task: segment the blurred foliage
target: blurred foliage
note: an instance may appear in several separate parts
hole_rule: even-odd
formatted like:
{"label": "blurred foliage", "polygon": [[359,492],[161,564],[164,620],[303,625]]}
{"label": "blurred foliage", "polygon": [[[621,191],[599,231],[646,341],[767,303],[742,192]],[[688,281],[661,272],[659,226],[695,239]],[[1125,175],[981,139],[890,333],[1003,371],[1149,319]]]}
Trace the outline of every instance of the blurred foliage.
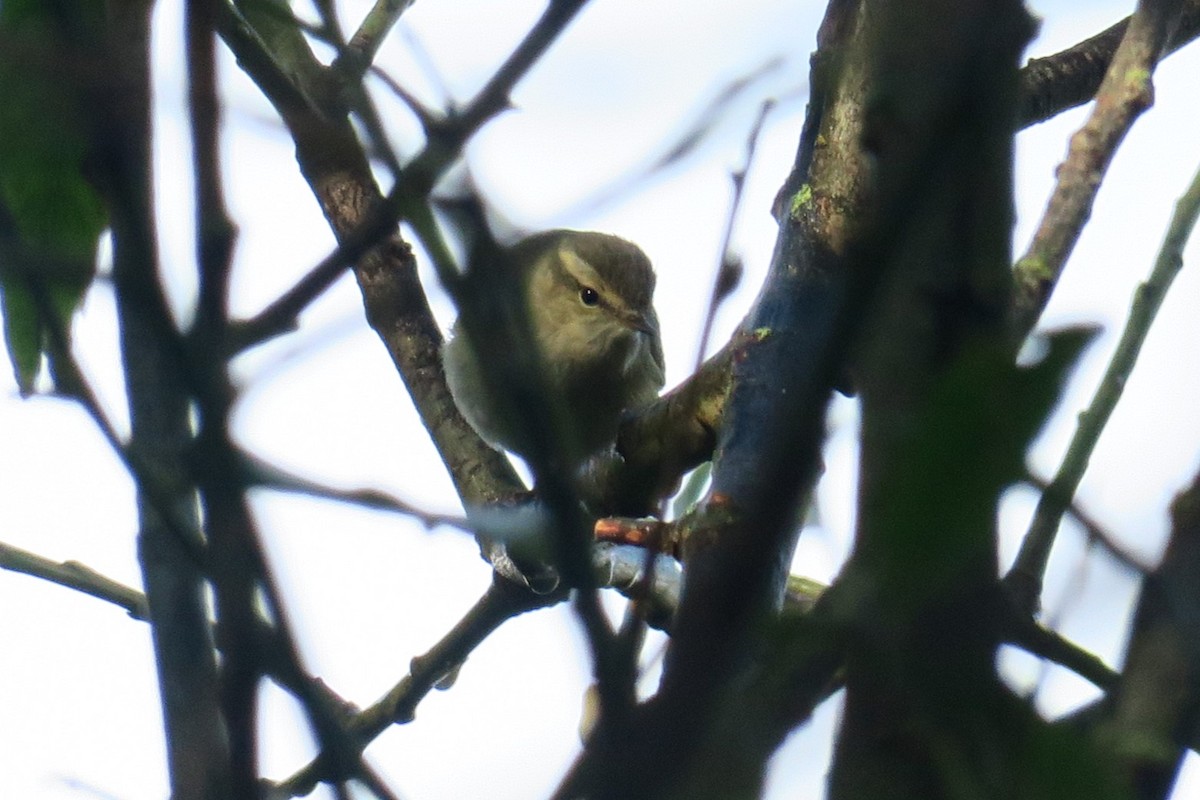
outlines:
{"label": "blurred foliage", "polygon": [[89,146],[89,81],[98,80],[96,43],[103,19],[103,5],[97,0],[3,0],[0,4],[0,148],[0,299],[8,352],[20,390],[25,396],[33,391],[43,353],[50,349],[44,312],[52,310],[64,332],[69,330],[69,319],[94,277],[97,245],[106,221],[100,196],[84,176]]}
{"label": "blurred foliage", "polygon": [[915,422],[916,430],[904,437],[905,451],[894,463],[905,465],[883,483],[887,493],[877,501],[890,518],[878,528],[888,532],[888,546],[872,569],[891,601],[918,607],[931,595],[941,594],[966,560],[974,557],[982,543],[990,553],[991,545],[965,535],[969,531],[979,532],[981,522],[991,528],[1000,492],[1025,474],[1024,459],[1027,448],[1046,422],[1079,355],[1095,332],[1089,328],[1074,328],[1049,335],[1047,353],[1037,365],[1016,367],[1007,349],[990,342],[967,347],[934,386]]}

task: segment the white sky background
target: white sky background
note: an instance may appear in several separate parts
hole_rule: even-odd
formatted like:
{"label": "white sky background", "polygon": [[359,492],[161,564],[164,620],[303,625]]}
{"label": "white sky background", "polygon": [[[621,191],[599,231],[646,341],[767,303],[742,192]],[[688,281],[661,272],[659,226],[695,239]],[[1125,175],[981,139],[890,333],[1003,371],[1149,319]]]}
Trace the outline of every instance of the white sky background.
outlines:
{"label": "white sky background", "polygon": [[[641,244],[656,263],[670,386],[690,373],[729,199],[729,172],[743,160],[745,137],[765,96],[791,97],[770,116],[750,177],[734,240],[748,268],[742,287],[721,312],[712,343],[722,343],[753,302],[776,235],[768,205],[791,164],[802,119],[807,63],[824,3],[776,0],[718,4],[701,14],[683,0],[595,0],[515,94],[516,109],[489,125],[468,149],[471,174],[492,202],[518,228],[577,227],[616,232]],[[145,799],[167,795],[161,727],[148,629],[100,601],[27,577],[0,572],[0,797]],[[408,661],[440,638],[483,591],[489,574],[468,537],[449,531],[426,533],[400,518],[304,499],[257,495],[255,509],[310,670],[352,702],[370,704],[406,673]],[[242,445],[282,466],[342,488],[383,488],[434,510],[456,510],[454,492],[382,347],[363,321],[358,290],[348,275],[304,316],[302,330],[243,357],[235,365],[243,392],[235,430]],[[577,750],[576,728],[588,667],[573,620],[561,606],[511,621],[472,655],[454,688],[423,700],[413,725],[395,726],[367,751],[390,784],[405,798],[527,798],[547,795]],[[1195,90],[1200,80],[1200,48],[1170,57],[1157,72],[1157,105],[1138,122],[1113,167],[1044,323],[1102,322],[1106,332],[1087,354],[1053,423],[1030,456],[1035,472],[1051,475],[1114,346],[1135,286],[1147,275],[1174,203],[1200,162]],[[0,539],[55,559],[74,559],[138,586],[132,483],[79,409],[53,399],[19,400],[7,368],[0,373]],[[1199,273],[1194,245],[1082,485],[1080,503],[1132,549],[1154,559],[1163,543],[1167,504],[1200,464]],[[241,227],[232,305],[239,316],[256,312],[331,250],[333,239],[294,163],[291,146],[258,93],[226,58],[226,175],[231,211]],[[423,0],[411,9],[380,55],[379,64],[433,105],[444,98],[406,38],[415,34],[454,99],[466,101],[527,31],[543,3]],[[163,261],[176,311],[186,317],[194,289],[188,143],[183,110],[180,2],[161,0],[158,21],[158,176]],[[1067,523],[1054,553],[1045,606],[1067,634],[1115,664],[1137,585],[1099,554],[1086,555],[1079,531]],[[837,402],[819,523],[802,537],[794,570],[819,579],[831,578],[845,552],[853,505],[853,403]],[[1019,137],[1016,251],[1026,246],[1080,113],[1074,111]],[[111,291],[100,283],[75,324],[77,348],[110,413],[126,428]],[[772,797],[819,797],[836,709],[831,703],[777,756]],[[779,55],[786,59],[733,103],[694,154],[648,181],[638,177],[726,85]],[[1042,3],[1033,6],[1047,18],[1030,55],[1050,53],[1097,31],[1129,12],[1133,2]],[[264,692],[264,760],[268,773],[280,778],[299,766],[309,750],[305,726],[282,694]],[[1039,691],[1039,706],[1055,715],[1095,695],[1086,683],[1056,668],[1043,675],[1029,658],[1004,657],[1014,682]],[[1004,502],[1002,558],[1007,565],[1032,511],[1033,494],[1016,489]],[[417,132],[398,104],[380,92],[380,103],[400,153],[413,153]],[[429,280],[434,311],[447,324],[454,312]],[[368,4],[345,2],[344,25],[352,30]],[[625,191],[599,207],[588,202],[616,185]],[[1176,797],[1200,794],[1196,769]]]}

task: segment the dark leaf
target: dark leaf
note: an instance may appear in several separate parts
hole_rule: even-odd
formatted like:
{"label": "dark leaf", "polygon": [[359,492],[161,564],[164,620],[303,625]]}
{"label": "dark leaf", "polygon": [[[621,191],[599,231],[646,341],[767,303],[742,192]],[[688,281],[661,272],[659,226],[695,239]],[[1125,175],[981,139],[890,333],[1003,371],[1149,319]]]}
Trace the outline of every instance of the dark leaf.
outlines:
{"label": "dark leaf", "polygon": [[86,121],[87,81],[96,79],[94,52],[88,43],[98,35],[103,5],[93,0],[63,0],[59,2],[7,0],[0,5],[0,110],[0,290],[7,348],[21,392],[31,393],[43,353],[47,351],[46,312],[53,313],[64,332],[69,329],[69,320],[94,276],[96,247],[106,222],[100,197],[83,175],[90,137]]}

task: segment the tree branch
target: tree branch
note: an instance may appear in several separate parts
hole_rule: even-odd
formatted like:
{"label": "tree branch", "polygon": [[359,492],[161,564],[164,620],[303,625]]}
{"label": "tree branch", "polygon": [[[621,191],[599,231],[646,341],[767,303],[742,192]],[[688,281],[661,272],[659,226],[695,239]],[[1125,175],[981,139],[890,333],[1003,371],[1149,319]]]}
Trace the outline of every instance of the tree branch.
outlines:
{"label": "tree branch", "polygon": [[746,333],[743,326],[722,349],[707,360],[691,377],[644,409],[622,421],[615,447],[622,460],[616,464],[594,463],[583,477],[581,492],[599,515],[639,516],[651,513],[660,497],[668,493],[684,473],[712,457],[725,410],[731,379],[731,369],[734,357],[755,347],[762,339],[761,333]]}
{"label": "tree branch", "polygon": [[[618,450],[635,467],[626,482],[640,491],[646,486],[669,486],[679,475],[710,457],[728,385],[729,346],[667,395],[623,424]],[[1019,117],[1021,127],[1030,126],[1092,99],[1128,25],[1128,18],[1093,37],[1054,55],[1032,60],[1021,70],[1022,98]],[[1200,37],[1200,0],[1187,0],[1178,26],[1168,44],[1167,54]],[[647,500],[637,495],[624,495],[620,483],[611,488],[603,509],[625,509],[621,513],[637,513],[649,507]],[[795,201],[803,180],[781,191],[781,202]],[[662,464],[659,481],[637,477]],[[829,55],[817,52],[816,59],[830,61]]]}
{"label": "tree branch", "polygon": [[[392,724],[410,722],[421,699],[451,673],[455,672],[478,645],[507,620],[531,610],[560,602],[565,595],[537,596],[498,576],[481,598],[454,627],[430,650],[412,660],[410,673],[376,703],[355,715],[349,722],[349,730],[355,738],[359,752],[372,740]],[[337,770],[338,761],[324,752],[305,767],[289,778],[269,788],[267,796],[269,800],[307,795],[319,782],[343,780],[346,776]]]}
{"label": "tree branch", "polygon": [[[522,485],[506,459],[486,445],[460,416],[446,387],[440,360],[441,336],[416,275],[415,263],[407,246],[397,240],[373,246],[394,229],[397,219],[424,209],[426,196],[440,175],[459,155],[462,145],[486,120],[506,107],[508,93],[578,12],[585,0],[558,0],[550,4],[544,15],[467,108],[440,127],[426,148],[404,168],[388,198],[382,198],[352,129],[343,118],[327,119],[292,113],[292,108],[275,103],[296,140],[300,165],[340,240],[339,250],[267,309],[245,325],[254,335],[237,337],[242,345],[294,325],[295,315],[339,276],[347,261],[357,261],[355,270],[363,295],[369,321],[386,345],[466,505],[483,506],[524,491]],[[245,66],[262,61],[242,52],[252,44],[243,37],[231,37],[227,40]]]}
{"label": "tree branch", "polygon": [[101,574],[77,561],[55,562],[33,553],[11,545],[0,543],[0,568],[29,575],[76,590],[121,607],[134,619],[145,622],[150,620],[149,611],[145,596],[141,592]]}
{"label": "tree branch", "polygon": [[[1022,95],[1018,116],[1020,127],[1024,128],[1047,120],[1066,110],[1089,102],[1095,95],[1131,20],[1127,17],[1102,32],[1058,53],[1041,58],[1031,59],[1021,71]],[[1174,52],[1200,35],[1200,1],[1185,0],[1178,24],[1168,41],[1162,57]]]}
{"label": "tree branch", "polygon": [[1030,653],[1074,672],[1089,681],[1102,690],[1109,691],[1117,685],[1120,675],[1092,653],[1085,650],[1056,632],[1044,627],[1020,611],[1016,611],[1007,621],[1004,632],[1006,642],[1019,647]]}
{"label": "tree branch", "polygon": [[334,69],[341,72],[344,80],[359,81],[366,73],[385,37],[406,10],[413,4],[414,0],[377,0],[334,63]]}
{"label": "tree branch", "polygon": [[[862,94],[855,92],[854,66],[834,71],[819,56],[813,59],[813,97],[794,172],[813,186],[806,196],[836,197],[845,202],[791,204],[781,230],[766,287],[728,351],[730,396],[710,395],[724,410],[724,423],[718,431],[690,425],[697,438],[719,441],[708,501],[679,523],[688,533],[684,547],[686,584],[659,693],[640,709],[628,726],[602,717],[579,760],[555,796],[602,798],[656,797],[695,767],[702,776],[719,763],[699,758],[706,723],[725,697],[730,682],[746,665],[769,616],[783,599],[786,568],[795,539],[794,510],[819,472],[824,410],[868,292],[850,278],[868,275],[844,270],[840,210],[860,208],[864,160],[859,158],[857,129],[839,129],[834,121],[853,116]],[[832,2],[818,40],[828,59],[846,56],[859,19],[856,2]],[[818,137],[826,144],[820,163],[810,158]],[[843,145],[852,157],[839,160]]]}
{"label": "tree branch", "polygon": [[[507,108],[511,91],[562,32],[587,0],[556,0],[487,83],[461,112],[454,112],[437,122],[429,134],[430,142],[402,170],[391,193],[380,201],[377,187],[360,187],[359,191],[379,202],[378,208],[364,219],[333,219],[340,240],[338,249],[315,267],[298,283],[252,319],[240,324],[239,347],[246,347],[293,328],[298,314],[340,276],[347,265],[356,261],[419,204],[423,204],[432,188],[448,167],[458,159],[466,142],[490,119]],[[254,58],[254,49],[244,37],[226,38],[241,60],[244,52],[247,57],[244,66],[257,81],[262,58]],[[236,34],[237,28],[225,27],[222,32]],[[287,120],[285,109],[276,104]],[[296,134],[293,122],[288,126]]]}
{"label": "tree branch", "polygon": [[1013,332],[1017,341],[1023,340],[1042,313],[1089,216],[1103,177],[1118,147],[1138,116],[1153,102],[1152,73],[1179,18],[1181,0],[1140,0],[1097,94],[1095,108],[1086,123],[1072,138],[1067,159],[1059,168],[1057,185],[1028,250],[1014,266]]}
{"label": "tree branch", "polygon": [[228,795],[230,787],[230,755],[219,710],[216,659],[209,633],[200,569],[180,539],[200,540],[194,488],[187,474],[186,455],[191,443],[187,385],[179,334],[174,328],[159,282],[152,202],[149,60],[150,3],[143,0],[112,0],[109,4],[108,64],[96,98],[98,180],[109,206],[113,244],[113,276],[120,326],[121,351],[132,426],[129,449],[161,488],[168,514],[161,513],[146,487],[139,484],[139,554],[150,610],[164,716],[172,794],[178,800],[195,800]]}
{"label": "tree branch", "polygon": [[1131,375],[1139,353],[1168,289],[1182,266],[1182,252],[1200,216],[1200,172],[1197,173],[1185,194],[1180,198],[1148,279],[1137,288],[1126,325],[1103,377],[1087,409],[1079,415],[1076,429],[1060,467],[1040,498],[1034,517],[1013,565],[1005,579],[1017,603],[1029,613],[1034,613],[1038,606],[1043,578],[1062,517],[1069,508],[1099,439]]}
{"label": "tree branch", "polygon": [[740,281],[743,270],[740,258],[732,252],[732,238],[742,198],[746,177],[752,164],[760,135],[767,116],[774,106],[775,100],[769,100],[763,103],[747,137],[744,161],[740,167],[731,173],[732,194],[721,241],[718,267],[710,295],[697,349],[695,371],[699,371],[704,361],[715,317],[720,305],[736,287]]}
{"label": "tree branch", "polygon": [[1172,505],[1172,529],[1162,564],[1144,582],[1138,604],[1124,673],[1107,707],[1108,712],[1096,731],[1096,738],[1115,758],[1139,800],[1164,800],[1168,797],[1188,747],[1194,743],[1200,716],[1200,582],[1200,474],[1190,487],[1178,495]]}

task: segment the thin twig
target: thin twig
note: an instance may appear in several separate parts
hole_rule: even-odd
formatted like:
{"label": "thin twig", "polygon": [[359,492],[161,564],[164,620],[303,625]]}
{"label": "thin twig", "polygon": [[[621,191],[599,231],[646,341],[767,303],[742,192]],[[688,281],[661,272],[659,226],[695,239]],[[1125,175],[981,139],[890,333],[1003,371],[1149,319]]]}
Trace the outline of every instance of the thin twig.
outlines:
{"label": "thin twig", "polygon": [[507,108],[511,91],[564,30],[587,0],[555,0],[488,82],[465,108],[435,126],[436,134],[419,154],[402,169],[392,190],[354,230],[343,237],[337,249],[306,274],[300,281],[253,318],[239,324],[235,348],[244,349],[293,328],[298,314],[336,281],[347,266],[354,263],[393,229],[398,221],[414,214],[421,207],[427,208],[425,201],[436,182],[459,157],[466,143],[484,123]]}
{"label": "thin twig", "polygon": [[1095,108],[1084,126],[1072,137],[1067,159],[1059,168],[1057,185],[1027,252],[1017,262],[1014,269],[1013,325],[1017,340],[1023,340],[1042,313],[1087,220],[1105,173],[1117,149],[1137,118],[1153,101],[1152,74],[1179,16],[1181,0],[1140,0],[1136,11],[1114,56],[1096,97]]}
{"label": "thin twig", "polygon": [[766,118],[775,105],[774,99],[769,99],[763,103],[747,137],[744,160],[740,168],[730,174],[733,192],[721,241],[720,260],[708,303],[704,322],[699,341],[694,371],[698,371],[703,364],[716,314],[719,307],[740,282],[743,270],[740,258],[732,252],[732,238],[748,172],[753,162],[756,149]]}
{"label": "thin twig", "polygon": [[1041,625],[1028,616],[1014,615],[1005,632],[1005,641],[1045,660],[1071,670],[1103,690],[1107,691],[1117,686],[1120,675],[1094,654],[1082,648],[1055,631]]}
{"label": "thin twig", "polygon": [[1200,214],[1200,172],[1196,173],[1186,193],[1179,200],[1149,278],[1136,291],[1130,313],[1118,344],[1089,406],[1078,418],[1077,427],[1060,467],[1040,498],[1033,520],[1006,580],[1017,595],[1016,600],[1031,613],[1036,609],[1051,549],[1063,515],[1069,507],[1090,460],[1091,455],[1120,397],[1136,363],[1141,348],[1169,287],[1182,266],[1184,248]]}
{"label": "thin twig", "polygon": [[[558,212],[558,216],[565,218],[575,217],[624,197],[652,178],[695,154],[730,113],[735,104],[744,99],[759,80],[779,68],[785,61],[780,58],[770,58],[756,67],[728,82],[712,95],[681,130],[672,134],[650,150],[650,158],[621,176],[611,180],[597,190]],[[785,90],[771,101],[777,106],[804,99],[807,87]]]}
{"label": "thin twig", "polygon": [[[0,543],[0,568],[36,577],[83,593],[121,607],[133,618],[142,622],[150,622],[148,604],[144,594],[104,575],[77,561],[56,562],[12,545]],[[272,673],[278,683],[302,701],[308,695],[320,690],[326,704],[331,706],[337,702],[336,698],[321,682],[289,669],[286,673]],[[260,619],[258,623],[259,639],[264,642],[274,642],[278,635],[267,622]],[[389,797],[390,793],[378,791],[382,784],[374,776],[359,774],[360,778],[369,783],[371,777],[377,786],[375,792],[379,797]]]}
{"label": "thin twig", "polygon": [[201,542],[189,533],[189,527],[179,516],[166,490],[146,460],[122,441],[114,425],[102,408],[99,399],[70,348],[67,332],[49,295],[49,291],[40,276],[28,273],[20,275],[25,281],[46,334],[49,355],[60,392],[80,405],[92,420],[103,438],[145,495],[148,502],[161,519],[165,527],[197,567],[203,567],[205,555]]}
{"label": "thin twig", "polygon": [[[1076,499],[1072,500],[1065,512],[1083,528],[1089,545],[1098,546],[1116,561],[1130,571],[1139,575],[1149,574],[1155,567],[1145,562],[1118,542],[1114,536],[1097,520],[1080,506]],[[1051,483],[1029,473],[1025,479],[1028,484],[1043,493],[1049,490]]]}
{"label": "thin twig", "polygon": [[29,575],[76,590],[121,607],[134,619],[149,622],[149,610],[144,594],[104,575],[77,561],[56,562],[12,545],[0,543],[0,568]]}
{"label": "thin twig", "polygon": [[392,512],[413,518],[429,531],[443,525],[469,532],[473,529],[466,519],[456,515],[440,514],[424,510],[382,491],[372,489],[342,490],[327,486],[296,475],[252,456],[243,456],[246,486],[257,486],[281,492],[300,494],[376,510]]}
{"label": "thin twig", "polygon": [[403,13],[413,4],[414,0],[377,0],[347,44],[339,54],[333,65],[334,70],[342,73],[344,79],[355,82],[360,81],[370,66],[384,39]]}
{"label": "thin twig", "polygon": [[417,119],[423,130],[428,133],[437,123],[440,117],[423,104],[418,98],[401,85],[384,70],[372,65],[371,70],[372,75],[378,79],[407,106],[409,110]]}
{"label": "thin twig", "polygon": [[[409,674],[391,689],[382,699],[353,717],[349,724],[360,751],[393,723],[406,723],[413,719],[417,705],[444,677],[458,668],[481,642],[507,620],[533,609],[559,602],[564,595],[537,596],[503,579],[496,578],[490,587],[460,621],[432,648],[423,655],[412,660]],[[269,800],[307,795],[319,782],[337,780],[343,777],[330,770],[335,765],[325,752],[292,776],[270,787],[267,794]]]}

